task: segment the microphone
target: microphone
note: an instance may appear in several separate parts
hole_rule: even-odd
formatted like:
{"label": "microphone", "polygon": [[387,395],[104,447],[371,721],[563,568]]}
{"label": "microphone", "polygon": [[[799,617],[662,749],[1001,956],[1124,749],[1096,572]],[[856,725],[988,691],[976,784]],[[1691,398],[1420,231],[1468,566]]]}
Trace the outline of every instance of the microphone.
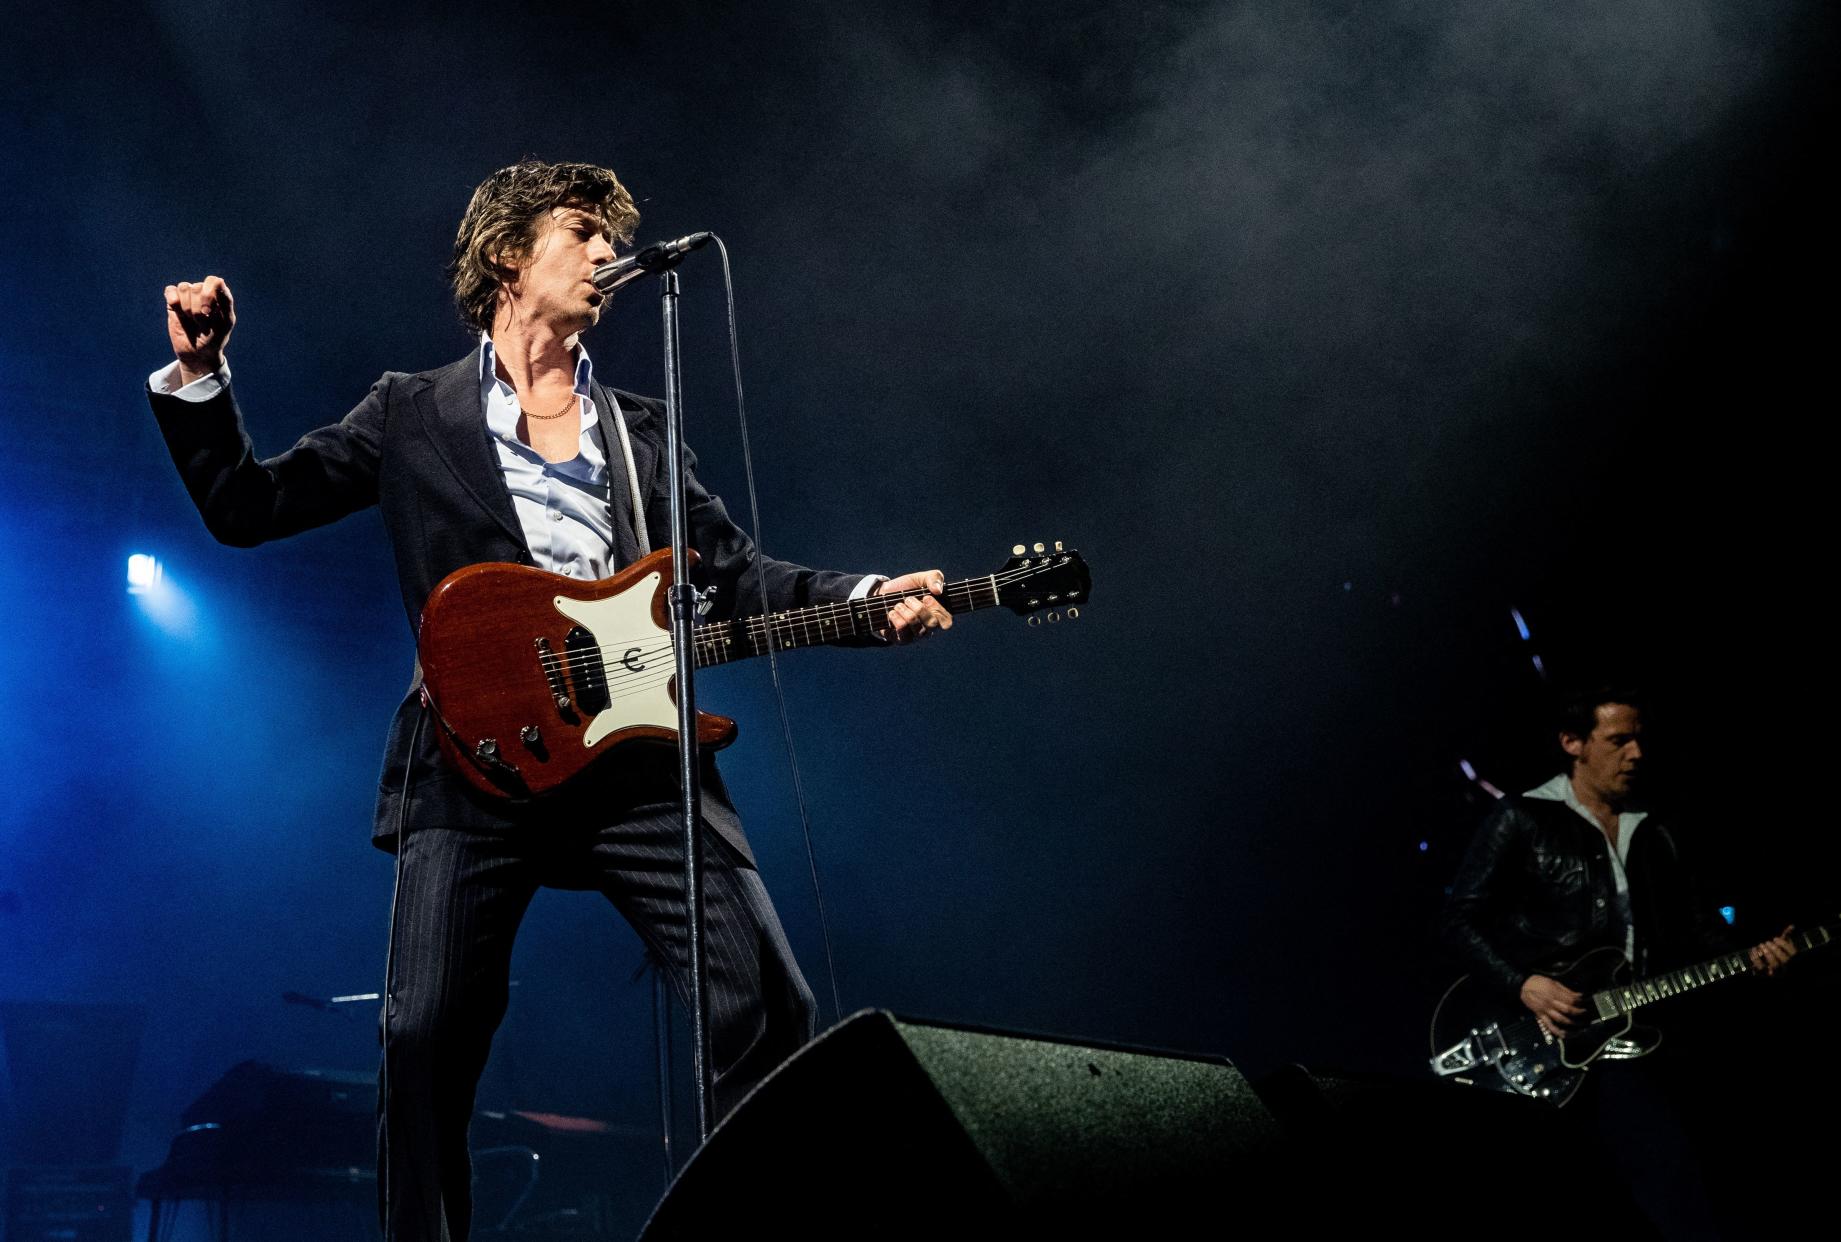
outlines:
{"label": "microphone", "polygon": [[714,235],[704,230],[674,240],[650,245],[598,267],[592,274],[592,282],[605,295],[610,295],[621,286],[646,274],[665,271],[678,265],[689,252],[705,245]]}

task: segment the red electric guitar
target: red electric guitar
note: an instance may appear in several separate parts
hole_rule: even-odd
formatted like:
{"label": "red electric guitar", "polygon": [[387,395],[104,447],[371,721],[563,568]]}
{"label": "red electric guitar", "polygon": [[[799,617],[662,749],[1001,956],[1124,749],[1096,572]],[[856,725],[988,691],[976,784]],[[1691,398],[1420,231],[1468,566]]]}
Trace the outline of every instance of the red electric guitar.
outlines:
{"label": "red electric guitar", "polygon": [[[417,638],[425,696],[436,718],[438,742],[449,761],[478,789],[504,798],[556,792],[622,744],[640,739],[676,741],[675,662],[667,608],[672,563],[668,547],[652,553],[614,576],[590,584],[526,566],[488,562],[459,569],[436,586],[425,605]],[[901,593],[697,626],[693,640],[697,668],[781,650],[862,639],[881,633]],[[954,615],[1002,605],[1037,623],[1077,617],[1090,592],[1090,573],[1078,552],[1037,544],[1032,553],[1019,545],[1010,559],[992,574],[946,584],[939,601]],[[699,711],[698,743],[720,749],[737,735],[734,720]]]}

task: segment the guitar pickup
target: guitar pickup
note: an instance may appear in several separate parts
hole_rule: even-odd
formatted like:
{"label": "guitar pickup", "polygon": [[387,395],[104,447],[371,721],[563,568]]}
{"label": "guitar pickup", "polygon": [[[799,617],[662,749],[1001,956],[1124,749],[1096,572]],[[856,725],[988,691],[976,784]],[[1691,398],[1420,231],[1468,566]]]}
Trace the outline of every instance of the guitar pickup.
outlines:
{"label": "guitar pickup", "polygon": [[568,697],[582,714],[592,717],[607,709],[610,702],[606,672],[598,644],[593,634],[580,625],[571,628],[564,640],[564,648],[567,658]]}

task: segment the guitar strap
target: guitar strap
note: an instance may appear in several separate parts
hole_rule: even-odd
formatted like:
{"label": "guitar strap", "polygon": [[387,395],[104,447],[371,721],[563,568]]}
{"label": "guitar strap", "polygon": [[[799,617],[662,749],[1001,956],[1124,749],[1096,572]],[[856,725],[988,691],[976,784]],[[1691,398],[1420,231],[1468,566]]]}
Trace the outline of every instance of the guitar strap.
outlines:
{"label": "guitar strap", "polygon": [[[592,392],[601,426],[608,476],[608,510],[618,544],[624,544],[623,534],[633,541],[633,547],[618,546],[615,551],[621,558],[620,569],[652,551],[644,514],[644,507],[629,432],[618,401],[598,382],[593,385]],[[618,515],[620,507],[615,500],[616,478],[623,479],[627,485],[629,522],[622,523]],[[614,460],[616,445],[622,469],[617,469]]]}

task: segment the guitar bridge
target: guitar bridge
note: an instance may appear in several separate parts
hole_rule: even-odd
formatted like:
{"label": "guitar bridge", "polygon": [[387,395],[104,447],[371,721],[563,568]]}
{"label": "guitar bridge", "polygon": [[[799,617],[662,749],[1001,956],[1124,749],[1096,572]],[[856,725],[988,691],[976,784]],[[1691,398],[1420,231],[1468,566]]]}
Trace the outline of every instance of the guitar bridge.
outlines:
{"label": "guitar bridge", "polygon": [[538,655],[540,665],[558,712],[566,717],[573,717],[574,711],[565,680],[562,662],[555,654],[548,638],[539,636],[534,641],[534,647]]}
{"label": "guitar bridge", "polygon": [[1431,1070],[1441,1078],[1465,1073],[1481,1066],[1494,1066],[1510,1052],[1497,1025],[1491,1025],[1471,1031],[1456,1044],[1432,1057],[1430,1063]]}

